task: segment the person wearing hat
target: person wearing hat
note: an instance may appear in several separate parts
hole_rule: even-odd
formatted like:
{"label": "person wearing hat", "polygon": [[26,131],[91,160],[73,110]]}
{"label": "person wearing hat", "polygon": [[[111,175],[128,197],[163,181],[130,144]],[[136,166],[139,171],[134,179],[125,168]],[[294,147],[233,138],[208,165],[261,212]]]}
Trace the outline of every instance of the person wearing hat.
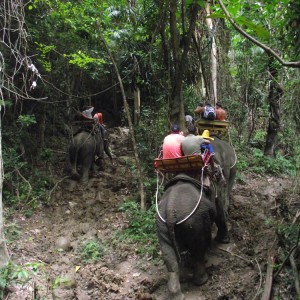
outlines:
{"label": "person wearing hat", "polygon": [[83,117],[89,119],[93,119],[92,114],[92,113],[94,109],[94,107],[92,106],[85,106],[83,109],[82,113]]}
{"label": "person wearing hat", "polygon": [[226,121],[227,115],[227,114],[220,102],[217,102],[216,105],[216,111],[215,109],[216,115],[216,120],[222,121]]}
{"label": "person wearing hat", "polygon": [[164,138],[162,149],[163,155],[163,159],[173,158],[177,158],[182,156],[181,143],[184,138],[184,137],[181,131],[180,133],[180,128],[178,124],[173,124],[171,127],[171,133]]}
{"label": "person wearing hat", "polygon": [[[207,149],[208,153],[211,155],[215,154],[214,153],[214,150],[212,145],[210,144],[212,143],[205,143],[201,145],[201,150],[202,148],[203,152]],[[204,130],[202,134],[202,135],[199,136],[206,140],[214,140],[214,138],[210,137],[210,133],[209,130]]]}
{"label": "person wearing hat", "polygon": [[[211,143],[207,144],[203,144],[202,143],[201,148],[203,151],[207,150],[211,158],[212,156],[211,162],[212,170],[213,170],[218,181],[222,183],[223,184],[227,183],[226,182],[220,163],[216,158],[214,155],[215,154],[214,151],[213,147]],[[210,137],[210,133],[209,130],[204,130],[201,136],[199,137],[210,140],[214,140],[214,138]]]}
{"label": "person wearing hat", "polygon": [[206,139],[201,136],[197,135],[197,128],[193,125],[192,124],[187,127],[188,132],[187,136],[184,138],[181,144],[183,155],[190,155],[197,154],[201,154],[201,147],[203,143],[208,144],[210,144],[210,140]]}

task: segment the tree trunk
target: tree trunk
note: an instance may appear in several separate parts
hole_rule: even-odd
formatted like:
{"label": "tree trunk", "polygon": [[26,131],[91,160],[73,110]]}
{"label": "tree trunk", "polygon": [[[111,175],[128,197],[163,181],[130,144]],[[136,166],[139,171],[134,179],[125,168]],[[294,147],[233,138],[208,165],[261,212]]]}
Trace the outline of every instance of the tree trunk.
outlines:
{"label": "tree trunk", "polygon": [[264,151],[264,155],[274,158],[276,156],[276,152],[275,152],[277,144],[278,138],[278,132],[280,128],[280,101],[283,95],[283,90],[277,81],[278,75],[278,71],[275,65],[274,68],[275,59],[270,56],[269,63],[269,68],[270,80],[268,100],[269,102],[269,123],[267,131],[266,142]]}
{"label": "tree trunk", "polygon": [[207,16],[206,20],[210,36],[211,42],[211,72],[212,88],[210,100],[211,98],[214,105],[215,105],[218,100],[217,95],[217,49],[215,39],[215,32],[216,30],[214,29],[213,20],[210,18],[208,18],[211,13],[210,8],[210,4],[208,0],[205,7]]}
{"label": "tree trunk", "polygon": [[134,125],[138,125],[140,117],[140,90],[137,86],[133,92],[134,94]]}
{"label": "tree trunk", "polygon": [[184,31],[182,38],[183,51],[181,51],[177,26],[176,14],[177,10],[177,0],[169,0],[170,16],[170,22],[171,44],[171,48],[173,56],[173,64],[174,74],[172,77],[172,87],[170,109],[170,118],[171,122],[179,122],[181,128],[185,128],[185,117],[183,95],[183,80],[187,65],[187,57],[188,53],[192,40],[192,36],[194,32],[196,25],[196,21],[198,12],[200,7],[196,4],[192,4],[190,7],[189,16],[189,27],[186,33]]}
{"label": "tree trunk", "polygon": [[100,25],[98,25],[98,32],[100,37],[103,42],[112,62],[117,76],[122,94],[124,106],[129,126],[129,129],[132,141],[135,157],[139,185],[140,195],[141,210],[145,210],[146,209],[145,200],[145,196],[143,182],[144,177],[142,171],[137,149],[133,127],[133,125],[131,119],[129,108],[124,89],[122,79],[121,77],[114,58],[108,46],[100,28]]}
{"label": "tree trunk", "polygon": [[[1,117],[0,119],[0,267],[2,267],[6,265],[9,260],[9,256],[6,244],[4,232],[3,216],[2,195],[3,182],[4,174],[3,166],[2,149],[2,134]],[[0,109],[0,116],[1,114],[1,110],[2,104],[1,102]],[[0,90],[1,94],[2,96],[2,90]]]}

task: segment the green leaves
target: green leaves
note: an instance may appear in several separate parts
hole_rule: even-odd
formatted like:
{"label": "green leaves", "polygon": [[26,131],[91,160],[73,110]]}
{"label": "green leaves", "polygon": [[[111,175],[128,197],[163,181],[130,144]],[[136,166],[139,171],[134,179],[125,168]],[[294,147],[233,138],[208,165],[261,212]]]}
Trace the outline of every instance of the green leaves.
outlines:
{"label": "green leaves", "polygon": [[188,7],[192,5],[193,4],[198,4],[199,6],[204,8],[205,6],[205,1],[203,0],[186,0],[185,2],[185,6]]}
{"label": "green leaves", "polygon": [[33,124],[37,124],[36,123],[35,115],[20,115],[18,118],[17,123],[21,124],[23,128],[24,127],[28,127]]}
{"label": "green leaves", "polygon": [[79,50],[77,53],[69,54],[70,55],[65,54],[64,56],[68,58],[69,58],[69,63],[72,64],[76,65],[81,68],[86,69],[87,69],[88,65],[90,64],[94,64],[101,65],[106,63],[106,61],[100,58],[94,58],[87,55],[83,52]]}

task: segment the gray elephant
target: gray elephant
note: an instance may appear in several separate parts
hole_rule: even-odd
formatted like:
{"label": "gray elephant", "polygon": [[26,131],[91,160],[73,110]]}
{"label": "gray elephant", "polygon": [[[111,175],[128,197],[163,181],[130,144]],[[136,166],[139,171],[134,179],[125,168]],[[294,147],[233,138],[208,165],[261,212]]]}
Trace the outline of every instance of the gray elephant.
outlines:
{"label": "gray elephant", "polygon": [[184,296],[181,291],[179,276],[179,267],[181,259],[180,253],[187,250],[191,255],[193,267],[193,280],[195,284],[202,285],[209,279],[205,269],[205,254],[211,243],[211,227],[215,220],[217,214],[215,206],[208,196],[205,195],[200,182],[193,184],[194,179],[183,174],[180,174],[172,180],[172,183],[166,189],[159,203],[156,221],[157,229],[157,233],[163,258],[168,270],[168,287],[170,299],[177,300],[183,300]]}
{"label": "gray elephant", "polygon": [[[211,240],[211,227],[213,222],[217,224],[218,231],[216,236],[216,240],[223,243],[229,243],[229,235],[226,221],[227,221],[229,202],[229,195],[232,189],[234,183],[236,172],[236,157],[235,152],[230,144],[215,137],[212,143],[215,153],[215,158],[222,168],[226,183],[216,182],[211,186],[211,190],[206,195],[201,188],[201,183],[193,178],[188,176],[189,172],[176,177],[167,184],[165,191],[159,203],[157,213],[157,233],[163,257],[169,273],[168,287],[170,295],[170,299],[183,300],[184,296],[181,291],[179,277],[180,252],[184,250],[189,251],[194,262],[194,283],[200,285],[206,282],[208,278],[205,268],[204,257]],[[178,224],[182,220],[187,217],[187,219]],[[189,215],[194,210],[194,214]],[[195,205],[199,202],[198,206]],[[185,177],[185,179],[179,179]]]}
{"label": "gray elephant", "polygon": [[[89,170],[94,170],[95,156],[103,159],[104,155],[104,141],[100,131],[93,132],[89,132],[83,130],[74,135],[72,142],[69,148],[69,156],[72,169],[71,178],[77,180],[81,179],[84,182],[88,181],[89,175]],[[80,173],[77,172],[80,167]]]}
{"label": "gray elephant", "polygon": [[215,153],[215,159],[220,165],[222,169],[225,179],[226,183],[216,183],[216,195],[215,202],[217,211],[216,224],[218,228],[218,232],[216,238],[217,241],[223,243],[228,243],[230,240],[226,223],[228,216],[229,201],[229,197],[235,181],[236,171],[236,163],[237,159],[236,154],[232,146],[227,142],[222,140],[215,136],[211,142]]}

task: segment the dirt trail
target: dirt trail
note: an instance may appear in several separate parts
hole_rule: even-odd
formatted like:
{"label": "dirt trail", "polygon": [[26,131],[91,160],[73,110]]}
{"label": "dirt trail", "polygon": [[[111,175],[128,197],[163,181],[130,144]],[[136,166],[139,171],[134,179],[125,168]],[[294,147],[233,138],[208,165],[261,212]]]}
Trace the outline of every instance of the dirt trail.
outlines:
{"label": "dirt trail", "polygon": [[[53,193],[49,207],[40,207],[31,218],[25,218],[19,214],[15,214],[11,222],[17,224],[21,231],[20,239],[9,245],[13,260],[19,263],[40,262],[44,265],[39,268],[37,274],[24,287],[12,286],[7,300],[32,299],[34,294],[38,299],[118,300],[137,299],[152,299],[163,300],[167,299],[167,275],[162,260],[155,264],[151,259],[138,257],[134,248],[124,243],[115,244],[114,231],[127,227],[128,222],[123,213],[118,210],[119,205],[132,193],[132,176],[130,172],[133,156],[128,139],[128,131],[120,128],[116,128],[111,131],[112,150],[117,159],[117,169],[110,166],[107,158],[105,172],[98,172],[98,178],[93,178],[85,185],[75,184],[69,180],[64,180]],[[268,252],[272,247],[277,250],[277,240],[271,219],[278,208],[276,200],[289,189],[290,183],[287,178],[273,178],[253,176],[245,176],[245,184],[237,183],[232,194],[229,223],[232,240],[229,245],[214,244],[208,256],[207,267],[209,275],[209,281],[201,287],[194,286],[189,279],[191,275],[188,269],[182,275],[182,287],[187,300],[261,299],[257,295],[263,288],[262,284],[264,280],[261,275],[265,273]],[[78,255],[82,242],[90,239],[97,239],[104,246],[104,254],[99,262],[85,264]],[[282,291],[282,299],[291,299]],[[65,247],[64,251],[58,250],[59,242],[61,247]]]}

